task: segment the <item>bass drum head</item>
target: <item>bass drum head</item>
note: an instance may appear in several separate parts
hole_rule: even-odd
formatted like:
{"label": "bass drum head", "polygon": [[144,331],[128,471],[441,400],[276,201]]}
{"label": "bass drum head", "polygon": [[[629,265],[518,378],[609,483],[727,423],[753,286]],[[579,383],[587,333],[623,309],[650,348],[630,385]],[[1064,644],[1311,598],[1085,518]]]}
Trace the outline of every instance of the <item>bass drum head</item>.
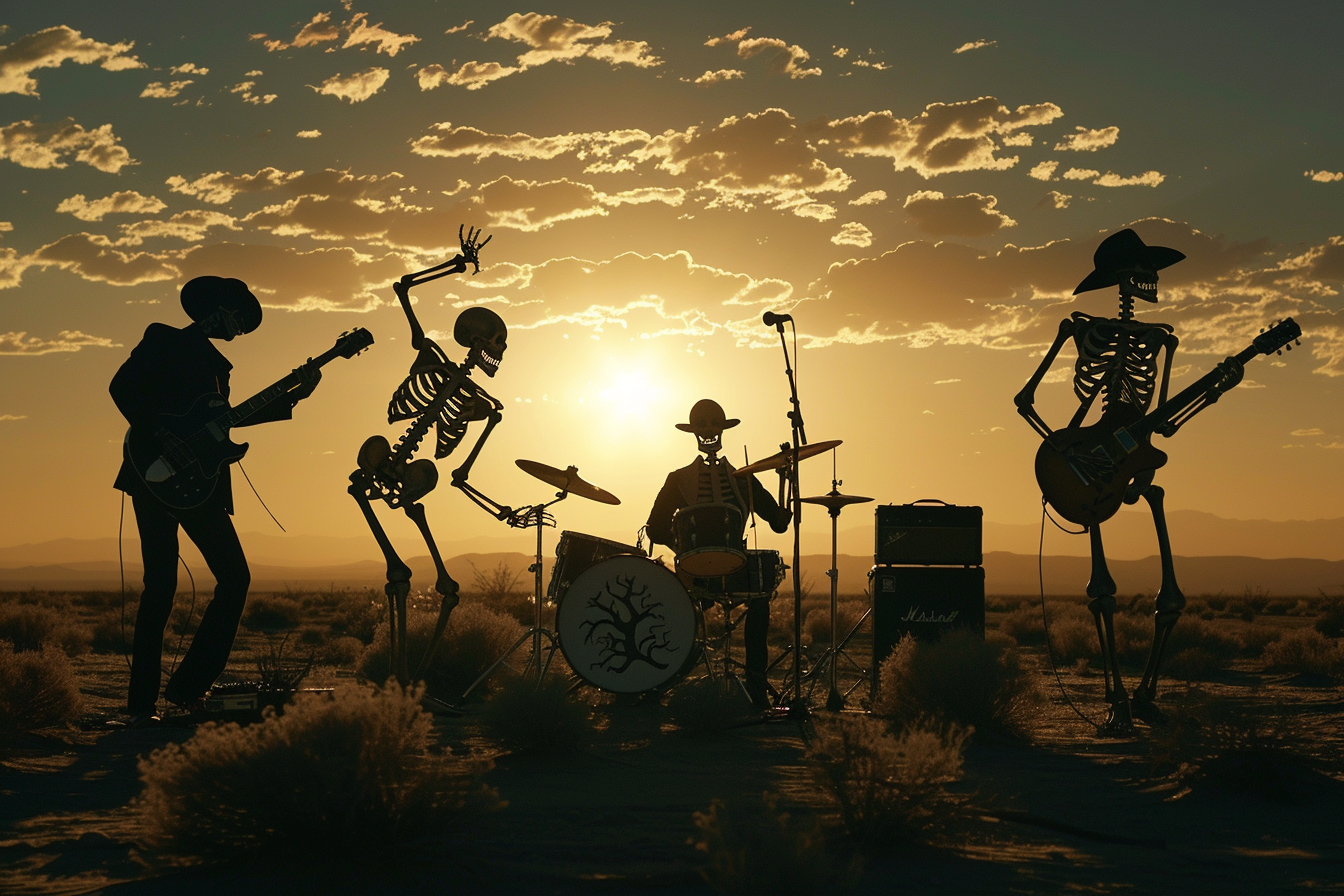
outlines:
{"label": "bass drum head", "polygon": [[556,624],[561,650],[573,671],[587,682],[607,692],[632,694],[670,687],[691,669],[700,654],[700,613],[676,575],[652,560],[636,556],[618,556],[593,565],[577,577],[557,607]]}

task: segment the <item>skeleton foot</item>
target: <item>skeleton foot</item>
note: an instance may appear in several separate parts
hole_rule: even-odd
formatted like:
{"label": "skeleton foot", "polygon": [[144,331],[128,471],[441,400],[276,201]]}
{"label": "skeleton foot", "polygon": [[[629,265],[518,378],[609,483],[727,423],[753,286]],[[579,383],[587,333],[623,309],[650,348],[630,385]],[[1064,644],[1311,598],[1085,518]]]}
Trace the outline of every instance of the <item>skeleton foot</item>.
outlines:
{"label": "skeleton foot", "polygon": [[1097,727],[1097,737],[1123,737],[1133,734],[1134,728],[1130,702],[1128,699],[1122,698],[1113,703],[1110,707],[1106,721]]}

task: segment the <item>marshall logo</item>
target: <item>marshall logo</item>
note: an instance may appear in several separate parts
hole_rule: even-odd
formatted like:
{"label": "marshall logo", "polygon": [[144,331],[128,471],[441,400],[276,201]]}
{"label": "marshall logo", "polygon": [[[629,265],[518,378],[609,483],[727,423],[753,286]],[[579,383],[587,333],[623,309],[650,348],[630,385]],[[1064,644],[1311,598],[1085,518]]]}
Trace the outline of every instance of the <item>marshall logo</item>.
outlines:
{"label": "marshall logo", "polygon": [[907,535],[909,530],[901,530],[887,534],[883,547],[890,545],[899,540]]}
{"label": "marshall logo", "polygon": [[953,623],[960,612],[957,609],[945,614],[929,613],[921,612],[921,607],[913,606],[900,621],[910,623]]}

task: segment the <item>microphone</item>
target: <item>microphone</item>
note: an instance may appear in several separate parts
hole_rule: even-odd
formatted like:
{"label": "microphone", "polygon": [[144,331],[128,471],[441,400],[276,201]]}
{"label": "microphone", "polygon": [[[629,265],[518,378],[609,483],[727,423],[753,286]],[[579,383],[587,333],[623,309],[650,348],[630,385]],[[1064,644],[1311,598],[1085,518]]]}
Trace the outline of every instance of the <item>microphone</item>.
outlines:
{"label": "microphone", "polygon": [[793,319],[789,314],[776,314],[767,310],[763,315],[763,323],[768,326],[778,326],[787,321],[792,323]]}

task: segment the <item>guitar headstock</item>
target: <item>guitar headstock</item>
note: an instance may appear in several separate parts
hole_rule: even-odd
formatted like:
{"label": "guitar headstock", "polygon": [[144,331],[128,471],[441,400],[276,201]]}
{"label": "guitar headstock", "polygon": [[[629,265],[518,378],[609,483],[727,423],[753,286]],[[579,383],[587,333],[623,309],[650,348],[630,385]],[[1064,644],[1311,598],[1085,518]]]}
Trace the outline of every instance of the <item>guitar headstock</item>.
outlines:
{"label": "guitar headstock", "polygon": [[360,327],[341,334],[336,343],[334,349],[341,357],[349,359],[366,349],[374,343],[374,339],[371,333],[367,329]]}
{"label": "guitar headstock", "polygon": [[1266,331],[1262,331],[1253,341],[1254,348],[1261,354],[1279,353],[1282,348],[1292,349],[1292,344],[1301,336],[1302,331],[1292,318],[1286,318]]}

